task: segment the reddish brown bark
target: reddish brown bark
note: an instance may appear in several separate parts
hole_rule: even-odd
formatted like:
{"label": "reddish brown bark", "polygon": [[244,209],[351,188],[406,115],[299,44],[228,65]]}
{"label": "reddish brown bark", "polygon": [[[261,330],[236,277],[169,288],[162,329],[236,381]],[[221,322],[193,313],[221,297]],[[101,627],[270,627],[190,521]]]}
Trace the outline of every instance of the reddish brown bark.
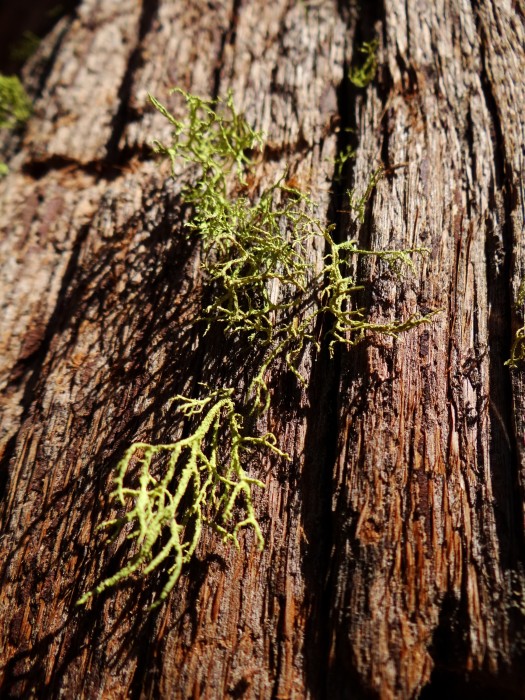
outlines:
{"label": "reddish brown bark", "polygon": [[[513,333],[524,319],[514,302],[525,268],[523,200],[524,9],[522,3],[456,0],[373,3],[259,1],[85,0],[57,23],[23,71],[36,108],[24,132],[4,137],[11,173],[0,182],[1,220],[1,500],[0,686],[5,697],[398,698],[523,696],[524,627],[525,371],[505,368]],[[208,532],[167,604],[154,613],[145,612],[162,574],[119,587],[80,610],[73,605],[82,593],[123,564],[130,552],[124,540],[107,549],[95,526],[114,511],[107,501],[114,465],[132,440],[170,440],[180,433],[179,417],[165,408],[173,395],[192,392],[199,382],[243,386],[245,350],[192,323],[200,309],[199,249],[180,234],[184,209],[179,195],[188,173],[171,180],[166,166],[155,161],[147,144],[169,136],[169,126],[146,103],[147,91],[164,100],[173,85],[203,95],[224,95],[229,88],[251,124],[266,133],[264,176],[275,177],[286,170],[319,201],[339,240],[358,238],[364,246],[381,249],[426,246],[432,253],[402,282],[373,262],[364,262],[360,274],[372,284],[363,302],[377,321],[442,308],[432,325],[418,327],[395,339],[373,336],[354,350],[308,347],[300,365],[310,381],[304,390],[283,367],[272,376],[272,409],[258,427],[273,430],[292,463],[264,456],[252,468],[266,484],[256,502],[267,546],[261,555],[248,532],[238,553]],[[382,161],[388,172],[371,199],[363,226],[354,227],[339,208],[345,187],[365,188],[368,176]],[[355,89],[346,77],[362,40],[380,38],[378,76],[366,90]],[[353,140],[358,151],[341,184],[334,177],[333,157]],[[312,262],[321,267],[325,251],[321,243],[310,250]]]}

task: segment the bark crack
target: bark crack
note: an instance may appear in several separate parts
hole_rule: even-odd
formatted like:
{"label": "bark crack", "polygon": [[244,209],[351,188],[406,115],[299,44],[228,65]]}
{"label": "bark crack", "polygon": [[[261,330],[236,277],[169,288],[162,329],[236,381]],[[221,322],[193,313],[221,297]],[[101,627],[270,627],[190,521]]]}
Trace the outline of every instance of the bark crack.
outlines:
{"label": "bark crack", "polygon": [[[347,579],[346,586],[351,586],[353,562],[347,558],[349,550],[359,556],[355,530],[350,524],[360,515],[351,511],[344,498],[334,503],[334,475],[342,447],[338,417],[344,413],[343,405],[349,384],[366,374],[367,367],[362,348],[354,349],[352,363],[344,356],[345,350],[337,345],[333,359],[328,358],[328,349],[322,348],[330,365],[327,371],[320,360],[318,370],[324,382],[325,404],[333,413],[327,412],[325,433],[330,444],[325,459],[325,493],[319,492],[318,498],[325,501],[325,517],[329,527],[326,534],[325,589],[323,593],[323,613],[328,624],[318,648],[316,661],[322,668],[326,663],[326,670],[316,697],[345,697],[352,686],[352,696],[358,698],[366,696],[363,679],[356,665],[348,625],[348,610],[343,603],[340,589],[342,577]],[[370,247],[371,217],[374,195],[368,200],[364,224],[355,227],[349,216],[341,213],[345,191],[351,187],[355,178],[355,160],[349,159],[345,164],[339,180],[332,182],[332,195],[328,217],[328,222],[336,225],[332,236],[337,243],[350,238],[358,238],[362,247]],[[366,111],[360,109],[360,102],[366,100],[366,92],[353,85],[349,79],[350,61],[345,61],[344,77],[338,91],[339,140],[336,153],[342,154],[350,147],[359,148],[355,134],[359,133],[359,117]],[[365,42],[373,39],[376,25],[380,23],[384,28],[385,12],[383,1],[379,1],[348,9],[340,6],[340,15],[347,25],[352,44],[352,61],[359,57],[358,48]],[[380,90],[383,103],[387,102],[387,91],[373,83],[369,89]],[[323,324],[330,323],[330,319],[322,319]],[[350,54],[348,45],[345,54]]]}
{"label": "bark crack", "polygon": [[519,461],[516,441],[514,436],[511,400],[512,388],[509,372],[502,364],[510,355],[512,320],[512,301],[510,284],[513,237],[511,213],[514,200],[512,166],[507,154],[497,96],[494,91],[487,53],[488,38],[479,13],[475,12],[481,62],[481,87],[487,110],[491,120],[495,170],[495,179],[491,194],[491,207],[495,212],[495,216],[486,220],[487,287],[489,303],[488,331],[490,363],[489,395],[491,444],[490,449],[490,466],[493,477],[495,502],[495,515],[503,569],[514,568],[523,555],[523,533],[520,524],[521,505],[519,499],[520,493],[516,486],[518,482]]}
{"label": "bark crack", "polygon": [[212,99],[217,100],[220,92],[221,76],[224,65],[225,52],[227,46],[234,47],[236,39],[238,18],[242,0],[233,0],[232,8],[228,27],[222,33],[221,40],[213,76],[213,86]]}
{"label": "bark crack", "polygon": [[121,163],[123,152],[120,147],[120,142],[131,115],[131,111],[129,105],[136,71],[143,61],[143,41],[151,29],[154,21],[158,14],[160,0],[143,0],[136,45],[129,57],[127,66],[117,96],[119,106],[113,118],[111,125],[111,135],[106,145],[106,160],[110,162]]}
{"label": "bark crack", "polygon": [[35,180],[41,179],[52,171],[71,172],[80,172],[97,180],[102,179],[113,181],[121,177],[125,174],[127,167],[132,171],[134,163],[151,159],[151,149],[145,145],[141,147],[126,148],[121,151],[118,160],[99,159],[86,162],[81,162],[76,159],[61,155],[56,155],[40,160],[31,160],[22,166],[23,173]]}

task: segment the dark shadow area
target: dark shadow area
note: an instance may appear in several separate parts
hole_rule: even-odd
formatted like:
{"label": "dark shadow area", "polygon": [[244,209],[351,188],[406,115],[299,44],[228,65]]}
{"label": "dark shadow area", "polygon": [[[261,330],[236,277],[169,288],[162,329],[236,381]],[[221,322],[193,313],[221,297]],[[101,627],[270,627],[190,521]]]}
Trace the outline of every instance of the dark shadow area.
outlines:
{"label": "dark shadow area", "polygon": [[[494,215],[485,219],[485,248],[487,261],[488,323],[488,346],[490,375],[489,396],[490,426],[490,465],[495,503],[494,511],[501,555],[501,565],[504,570],[516,570],[525,560],[525,532],[523,527],[522,506],[523,491],[519,483],[519,457],[512,412],[513,394],[510,372],[503,364],[510,357],[512,342],[512,311],[513,303],[511,287],[512,260],[516,244],[513,231],[512,213],[518,205],[517,183],[513,181],[512,153],[507,153],[504,132],[505,126],[498,100],[492,84],[493,78],[487,51],[488,37],[485,32],[479,9],[474,5],[478,45],[481,61],[480,84],[486,107],[490,117],[494,159],[495,182],[491,183],[489,209]],[[468,142],[472,143],[471,130],[467,135]]]}
{"label": "dark shadow area", "polygon": [[420,696],[420,700],[442,700],[443,696],[450,700],[492,700],[496,698],[504,700],[522,700],[525,696],[525,690],[507,685],[504,676],[497,679],[489,674],[475,673],[468,675],[464,675],[451,670],[436,668],[432,674],[431,681],[423,690]]}
{"label": "dark shadow area", "polygon": [[[125,449],[136,440],[164,444],[191,433],[202,417],[184,418],[169,401],[179,394],[199,399],[210,391],[199,384],[204,379],[210,388],[233,387],[240,399],[267,349],[240,337],[229,338],[217,327],[206,333],[206,324],[197,318],[209,302],[210,290],[202,290],[197,242],[181,233],[181,223],[192,214],[173,191],[171,180],[159,189],[153,188],[142,194],[142,207],[123,223],[112,224],[122,205],[109,189],[94,220],[79,232],[44,339],[26,369],[31,372],[24,396],[21,426],[1,467],[8,476],[4,489],[10,494],[15,487],[13,466],[22,448],[31,444],[31,426],[39,426],[34,458],[26,464],[19,463],[16,478],[25,477],[34,503],[27,527],[9,546],[7,538],[0,574],[3,583],[21,587],[32,597],[51,581],[53,604],[64,601],[68,622],[51,635],[37,627],[33,646],[16,653],[6,664],[1,693],[21,695],[30,687],[59,693],[63,679],[75,666],[87,644],[102,654],[110,639],[118,639],[118,652],[99,663],[117,668],[150,643],[155,655],[158,611],[146,612],[166,580],[168,565],[144,579],[134,578],[94,598],[87,610],[73,607],[76,600],[94,585],[119,571],[130,559],[130,540],[109,544],[104,534],[96,531],[97,524],[122,512],[108,501],[114,470]],[[184,610],[170,626],[183,624],[194,635],[199,628],[198,604],[210,565],[225,567],[225,561],[214,555],[194,560],[185,569],[185,585],[173,593],[172,610]],[[45,398],[60,390],[52,384],[63,371],[71,402],[57,410],[65,412],[67,428],[64,445],[48,424],[53,414],[45,414]],[[155,682],[156,668],[138,663],[132,688],[137,697],[144,686]],[[49,686],[42,687],[49,650],[59,644],[67,652],[53,669]],[[47,495],[42,487],[51,466],[60,475]],[[119,617],[107,624],[107,602],[116,597]],[[4,532],[9,539],[18,513],[5,512]],[[68,522],[67,533],[58,552],[55,544],[65,518]],[[92,345],[86,352],[86,324],[91,326],[88,337]],[[253,419],[246,415],[245,428],[249,433]],[[83,545],[71,533],[84,532]],[[282,389],[283,400],[289,405],[288,388]],[[285,420],[292,409],[290,405],[282,410]],[[268,470],[279,460],[264,461]],[[275,381],[289,383],[286,373]],[[68,571],[56,581],[55,571]],[[24,551],[24,566],[18,560]],[[269,384],[280,395],[277,384]],[[75,560],[74,570],[67,565]]]}
{"label": "dark shadow area", "polygon": [[[430,652],[435,665],[429,682],[424,688],[420,696],[421,700],[436,700],[445,696],[451,700],[491,700],[495,698],[503,698],[507,700],[517,700],[525,698],[525,675],[516,671],[525,668],[525,645],[522,640],[522,649],[516,648],[514,670],[502,668],[496,673],[481,668],[468,672],[464,670],[468,666],[469,644],[467,633],[469,626],[469,617],[465,591],[460,601],[448,593],[442,601],[438,626],[434,632]],[[523,616],[510,609],[510,617],[516,619],[515,638],[524,640]]]}
{"label": "dark shadow area", "polygon": [[22,164],[22,171],[27,175],[35,180],[43,179],[48,173],[61,171],[65,173],[79,171],[96,178],[104,179],[110,182],[122,177],[130,169],[125,166],[133,157],[139,162],[151,160],[152,154],[151,150],[147,147],[140,148],[134,147],[133,151],[128,148],[121,150],[113,162],[106,159],[81,163],[76,160],[61,156],[51,156],[42,161],[32,160]]}
{"label": "dark shadow area", "polygon": [[[144,207],[164,210],[157,223],[143,210],[104,240],[99,238],[100,220],[79,231],[73,254],[62,280],[62,287],[43,342],[31,359],[31,375],[23,399],[23,412],[19,434],[13,438],[0,470],[7,475],[5,490],[14,489],[10,465],[24,441],[30,440],[25,431],[32,425],[44,424],[42,402],[52,369],[72,363],[87,319],[95,319],[94,347],[68,368],[70,387],[81,386],[79,403],[70,403],[67,445],[43,429],[42,444],[33,463],[19,466],[23,472],[30,470],[30,490],[39,493],[52,455],[53,467],[68,473],[68,465],[78,464],[75,475],[42,499],[39,508],[31,513],[30,524],[2,558],[1,580],[21,586],[31,596],[56,582],[54,574],[74,558],[77,563],[70,583],[65,575],[52,595],[55,603],[63,599],[67,614],[66,624],[48,635],[40,628],[30,649],[20,649],[3,668],[2,697],[22,697],[33,686],[42,694],[52,688],[58,692],[63,676],[88,643],[103,651],[109,638],[122,635],[121,653],[106,663],[118,664],[147,640],[158,613],[146,614],[158,576],[123,583],[118,590],[126,600],[116,621],[105,629],[103,605],[111,593],[94,598],[89,610],[75,608],[74,602],[96,582],[117,572],[129,558],[130,542],[108,545],[104,535],[95,531],[97,524],[115,514],[114,506],[107,507],[113,470],[124,449],[135,440],[169,441],[175,429],[180,430],[181,417],[174,411],[165,411],[168,401],[178,393],[188,393],[187,378],[197,394],[204,353],[217,351],[217,343],[202,344],[202,323],[194,323],[200,308],[201,292],[193,272],[196,246],[178,231],[186,213],[178,198],[163,190],[144,193]],[[89,547],[66,536],[58,553],[54,545],[65,516],[78,523],[67,529],[80,531],[85,523],[90,523]],[[48,650],[58,640],[68,652],[54,669],[49,686],[43,687]],[[93,419],[110,405],[114,418],[109,425],[99,425],[100,436],[93,434]],[[100,378],[90,370],[91,356],[103,356],[106,363]],[[13,562],[23,548],[29,554],[22,569],[13,570]],[[141,245],[131,246],[134,231],[141,230],[148,221]],[[189,609],[194,608],[200,585],[195,584],[190,591]],[[7,512],[2,531],[9,538],[11,514]],[[107,212],[115,205],[109,193],[101,208]],[[148,396],[142,411],[135,410],[138,397]],[[204,573],[213,558],[196,564]],[[94,238],[98,240],[96,256],[89,253]],[[204,574],[191,580],[203,582]]]}
{"label": "dark shadow area", "polygon": [[[140,657],[140,662],[136,666],[131,685],[129,697],[133,700],[139,700],[145,697],[159,697],[162,693],[159,682],[162,671],[161,659],[163,659],[166,632],[175,628],[179,630],[181,637],[188,628],[192,630],[192,641],[196,641],[196,636],[199,629],[199,615],[197,603],[201,597],[203,587],[208,577],[218,569],[224,571],[228,568],[225,560],[217,554],[211,553],[202,559],[195,557],[185,566],[184,578],[187,583],[187,589],[184,596],[184,604],[181,591],[173,591],[177,601],[171,605],[171,609],[180,611],[178,615],[171,619],[164,635],[158,635],[158,617],[163,613],[163,608],[150,612],[140,632],[140,637],[136,638],[131,630],[128,635],[128,639],[122,646],[122,650],[129,650],[126,658],[132,658],[134,654]],[[149,580],[149,588],[162,586],[162,581]],[[119,664],[124,663],[121,657]]]}
{"label": "dark shadow area", "polygon": [[134,85],[134,79],[140,67],[144,64],[145,60],[143,53],[143,41],[151,29],[158,14],[159,0],[144,0],[139,25],[139,34],[137,44],[130,56],[127,65],[117,96],[118,107],[111,124],[111,136],[106,146],[106,159],[111,162],[124,162],[125,159],[120,151],[120,142],[125,128],[133,121],[130,109],[130,102]]}
{"label": "dark shadow area", "polygon": [[79,0],[26,0],[1,0],[0,5],[0,73],[7,74],[18,73],[24,63],[37,49],[40,42],[52,29],[59,20],[73,12],[79,3]]}
{"label": "dark shadow area", "polygon": [[[313,698],[351,698],[355,700],[375,697],[366,691],[354,667],[346,612],[337,608],[335,602],[342,579],[350,582],[352,562],[348,557],[348,548],[354,552],[352,523],[357,520],[358,514],[348,512],[348,504],[343,491],[335,503],[333,476],[336,463],[341,452],[340,417],[348,412],[365,410],[359,395],[349,396],[349,386],[356,377],[366,376],[367,367],[363,344],[350,350],[337,343],[331,356],[328,348],[332,319],[328,316],[319,319],[320,330],[315,334],[323,339],[321,350],[314,363],[308,391],[310,406],[307,423],[304,472],[301,482],[303,528],[306,538],[303,567],[308,592],[310,613],[306,621],[305,644],[307,683]],[[354,178],[354,161],[350,158],[332,182],[328,221],[336,224],[332,236],[337,243],[357,238],[363,247],[369,247],[369,212],[363,226],[356,226],[354,217],[349,216],[346,191],[352,189]],[[357,146],[357,105],[359,100],[366,99],[364,90],[353,85],[348,77],[351,65],[344,65],[344,78],[338,89],[338,155]],[[352,37],[352,54],[354,62],[360,60],[358,49],[364,41],[372,40],[374,24],[384,15],[381,3],[368,3],[358,6],[340,2],[339,11],[348,28],[348,36]],[[365,306],[371,302],[356,295],[355,304]]]}
{"label": "dark shadow area", "polygon": [[242,0],[233,0],[229,24],[222,33],[219,50],[216,61],[213,77],[213,87],[211,96],[213,100],[217,100],[221,96],[219,95],[221,79],[221,72],[223,68],[226,48],[235,46],[238,18]]}

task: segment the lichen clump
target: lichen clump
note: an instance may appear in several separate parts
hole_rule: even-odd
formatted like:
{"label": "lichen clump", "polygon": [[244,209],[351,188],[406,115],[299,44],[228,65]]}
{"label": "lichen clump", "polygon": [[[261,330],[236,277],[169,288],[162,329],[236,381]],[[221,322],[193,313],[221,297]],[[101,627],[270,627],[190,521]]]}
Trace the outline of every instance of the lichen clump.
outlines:
{"label": "lichen clump", "polygon": [[[337,343],[350,347],[374,332],[395,335],[428,321],[431,316],[416,316],[379,324],[369,319],[365,310],[356,306],[355,295],[365,287],[356,277],[356,260],[363,256],[377,256],[398,273],[404,268],[413,266],[412,256],[425,254],[423,249],[373,251],[361,249],[355,240],[335,242],[333,225],[325,224],[311,196],[288,185],[284,175],[266,188],[252,187],[264,140],[236,110],[230,93],[225,100],[210,101],[179,90],[187,105],[187,118],[179,120],[151,95],[150,102],[173,126],[170,143],[154,142],[155,152],[170,160],[174,176],[181,161],[193,169],[191,184],[186,185],[181,196],[193,209],[185,232],[199,239],[204,281],[208,288],[202,315],[204,331],[215,326],[260,349],[258,365],[246,369],[251,378],[244,391],[230,388],[203,389],[203,398],[174,397],[184,417],[192,423],[191,435],[166,444],[133,443],[117,467],[112,496],[126,511],[123,516],[102,523],[101,528],[114,530],[114,538],[125,532],[136,542],[136,552],[127,565],[83,596],[79,604],[135,574],[147,575],[166,563],[167,579],[155,604],[165,599],[195,551],[205,525],[238,547],[240,530],[251,527],[260,546],[264,541],[253,504],[253,488],[263,488],[263,482],[249,475],[247,465],[256,450],[265,450],[287,460],[290,456],[278,448],[275,434],[248,435],[243,428],[243,415],[260,416],[268,409],[271,397],[265,378],[269,368],[279,360],[304,384],[298,364],[306,344],[324,342],[315,337],[316,321],[320,314],[329,320],[328,344],[332,354]],[[371,174],[365,193],[346,192],[349,213],[362,223],[370,196],[384,173],[380,168]],[[326,250],[324,269],[316,271],[306,252],[316,237],[322,239]],[[351,155],[347,150],[340,169]]]}

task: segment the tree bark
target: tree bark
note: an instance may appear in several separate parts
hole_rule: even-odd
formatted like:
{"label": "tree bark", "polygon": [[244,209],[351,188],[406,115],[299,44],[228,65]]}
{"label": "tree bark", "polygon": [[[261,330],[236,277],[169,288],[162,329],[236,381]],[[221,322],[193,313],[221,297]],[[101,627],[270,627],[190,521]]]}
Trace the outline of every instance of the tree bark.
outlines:
{"label": "tree bark", "polygon": [[[0,183],[1,316],[0,545],[0,685],[2,697],[343,698],[524,697],[525,625],[525,368],[506,368],[514,332],[525,322],[515,300],[525,272],[523,172],[525,81],[525,7],[521,0],[398,0],[375,2],[216,0],[83,0],[56,23],[22,71],[36,108],[24,131],[3,136],[11,172]],[[121,538],[108,548],[96,525],[117,512],[108,500],[116,461],[134,440],[171,441],[181,434],[180,416],[166,408],[175,394],[194,395],[200,381],[215,386],[243,386],[243,348],[193,322],[201,310],[200,249],[181,232],[186,212],[180,193],[189,176],[183,169],[175,180],[151,152],[152,139],[169,140],[170,125],[146,104],[147,91],[181,114],[182,101],[166,95],[173,85],[204,96],[232,95],[252,126],[265,132],[262,169],[269,180],[285,172],[317,201],[339,241],[354,239],[371,249],[428,247],[414,273],[400,280],[372,260],[362,261],[360,275],[370,283],[362,300],[374,320],[383,321],[439,309],[432,322],[392,338],[373,334],[354,349],[309,345],[300,362],[309,384],[303,388],[283,366],[269,378],[273,403],[258,429],[274,431],[292,463],[264,454],[250,468],[267,486],[257,493],[256,508],[267,544],[261,554],[252,533],[243,534],[239,552],[208,531],[165,605],[147,612],[162,573],[111,589],[80,609],[74,601],[129,558],[129,543]],[[380,162],[387,170],[369,201],[364,222],[358,226],[340,208],[345,188],[361,192]],[[378,75],[365,90],[348,81],[348,69],[360,61],[359,46],[378,37]],[[334,158],[351,142],[357,151],[340,183],[334,173]],[[326,252],[320,241],[308,251],[319,270]]]}

